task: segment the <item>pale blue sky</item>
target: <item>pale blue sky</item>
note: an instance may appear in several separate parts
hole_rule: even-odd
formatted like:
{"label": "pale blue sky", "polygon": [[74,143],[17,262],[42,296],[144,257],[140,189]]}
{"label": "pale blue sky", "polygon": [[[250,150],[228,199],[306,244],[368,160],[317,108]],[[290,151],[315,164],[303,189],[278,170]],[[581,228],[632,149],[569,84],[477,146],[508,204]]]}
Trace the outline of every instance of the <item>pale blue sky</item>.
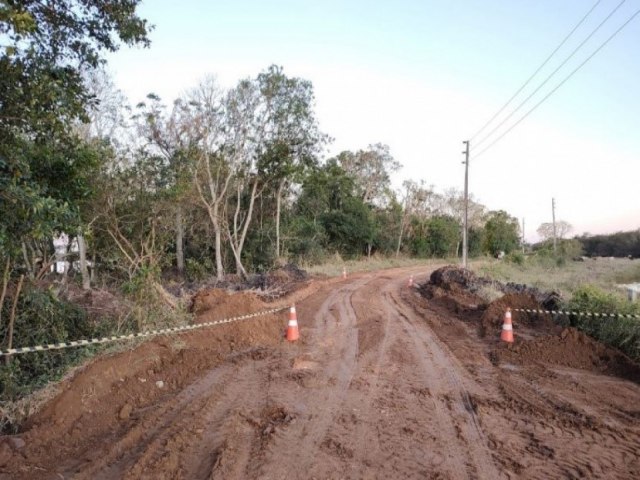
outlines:
{"label": "pale blue sky", "polygon": [[[439,188],[462,187],[461,141],[473,134],[516,90],[592,6],[596,0],[372,1],[175,1],[157,0],[144,2],[140,13],[157,27],[151,34],[152,44],[149,50],[124,49],[108,58],[118,84],[135,104],[152,90],[169,102],[207,74],[216,74],[223,85],[230,86],[243,76],[254,75],[272,63],[283,65],[286,73],[310,79],[316,88],[317,109],[323,130],[336,139],[329,152],[360,148],[377,141],[387,143],[398,160],[405,165],[395,182],[399,184],[403,178],[422,178]],[[551,196],[557,199],[559,217],[575,225],[577,233],[640,228],[640,204],[636,186],[640,177],[640,149],[637,132],[640,122],[640,15],[564,86],[510,134],[471,166],[470,189],[482,203],[527,219],[527,238],[533,238],[535,226],[550,219]],[[531,106],[576,66],[634,12],[640,8],[640,0],[628,0],[612,18],[531,102]],[[526,91],[530,92],[621,0],[604,0]]]}

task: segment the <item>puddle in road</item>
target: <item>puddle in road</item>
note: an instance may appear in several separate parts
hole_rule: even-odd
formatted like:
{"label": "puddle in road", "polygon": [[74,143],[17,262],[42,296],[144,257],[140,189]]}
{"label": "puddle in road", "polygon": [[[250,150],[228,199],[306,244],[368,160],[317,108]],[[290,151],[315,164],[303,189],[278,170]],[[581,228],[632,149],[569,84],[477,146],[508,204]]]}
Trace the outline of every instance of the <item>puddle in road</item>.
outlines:
{"label": "puddle in road", "polygon": [[295,358],[293,362],[293,369],[296,370],[310,370],[315,368],[318,364],[318,362],[313,361],[299,358]]}
{"label": "puddle in road", "polygon": [[507,363],[502,363],[501,365],[500,363],[500,368],[507,369],[507,370],[518,371],[522,368],[513,364]]}

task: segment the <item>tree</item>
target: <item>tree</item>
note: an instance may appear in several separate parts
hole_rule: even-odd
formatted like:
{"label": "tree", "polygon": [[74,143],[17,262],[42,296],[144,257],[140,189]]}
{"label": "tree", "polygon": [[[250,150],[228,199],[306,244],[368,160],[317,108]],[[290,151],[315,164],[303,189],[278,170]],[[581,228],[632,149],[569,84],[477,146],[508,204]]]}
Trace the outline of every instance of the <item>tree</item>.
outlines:
{"label": "tree", "polygon": [[417,215],[424,219],[431,215],[431,211],[429,203],[433,193],[432,189],[425,187],[424,181],[416,182],[412,180],[406,180],[403,184],[404,189],[403,210],[400,222],[398,238],[396,250],[396,258],[400,253],[404,232],[412,215]]}
{"label": "tree", "polygon": [[276,258],[280,257],[280,232],[282,200],[287,187],[307,169],[318,163],[316,156],[323,144],[328,141],[328,137],[320,132],[313,107],[314,100],[313,87],[310,81],[294,77],[286,77],[282,67],[272,65],[258,75],[256,81],[261,97],[259,120],[262,125],[262,136],[258,154],[258,167],[260,174],[264,176],[265,182],[274,184],[276,205],[275,221],[276,235],[275,246]]}
{"label": "tree", "polygon": [[179,273],[183,275],[185,266],[184,251],[184,242],[185,232],[184,217],[191,191],[191,172],[193,168],[193,157],[200,139],[190,126],[190,119],[189,112],[182,99],[176,100],[170,112],[161,102],[160,98],[153,94],[148,95],[149,104],[143,102],[138,105],[138,114],[134,117],[137,121],[138,130],[147,143],[144,147],[150,154],[162,157],[166,166],[167,178],[167,190],[172,199],[170,207],[173,212],[175,224],[175,239],[176,267]]}
{"label": "tree", "polygon": [[520,234],[519,236],[520,229],[518,220],[503,210],[489,212],[487,216],[487,221],[485,225],[484,248],[490,254],[495,255],[502,251],[508,254],[519,246]]}
{"label": "tree", "polygon": [[428,251],[433,257],[442,257],[451,256],[456,254],[457,244],[459,237],[460,225],[455,218],[447,215],[437,215],[427,221],[427,235],[425,239]]}
{"label": "tree", "polygon": [[[540,237],[545,240],[549,240],[553,238],[554,234],[554,226],[552,222],[547,222],[541,224],[536,231]],[[557,238],[562,239],[572,231],[573,229],[572,225],[567,222],[562,220],[556,222],[555,231]]]}
{"label": "tree", "polygon": [[394,159],[387,145],[380,143],[368,146],[367,150],[360,150],[354,153],[349,151],[343,151],[335,158],[339,165],[354,179],[358,195],[364,203],[373,203],[379,205],[386,203],[387,195],[390,185],[390,175],[396,172],[401,168],[401,164]]}
{"label": "tree", "polygon": [[187,111],[185,118],[185,128],[193,138],[197,139],[197,146],[194,153],[195,160],[192,172],[192,177],[199,203],[206,211],[214,232],[214,243],[216,274],[216,278],[221,281],[224,277],[224,266],[222,260],[222,241],[224,214],[223,210],[225,205],[227,193],[234,173],[232,166],[239,154],[233,145],[225,146],[224,125],[224,93],[218,86],[214,78],[208,77],[195,89],[189,94],[188,99],[184,104]]}

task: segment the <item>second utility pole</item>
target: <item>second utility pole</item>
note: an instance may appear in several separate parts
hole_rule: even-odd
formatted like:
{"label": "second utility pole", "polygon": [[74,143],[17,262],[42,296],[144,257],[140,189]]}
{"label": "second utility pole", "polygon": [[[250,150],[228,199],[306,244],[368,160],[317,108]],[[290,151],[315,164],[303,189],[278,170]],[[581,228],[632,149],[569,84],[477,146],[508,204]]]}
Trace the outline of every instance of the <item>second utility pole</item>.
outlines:
{"label": "second utility pole", "polygon": [[465,161],[461,163],[465,164],[464,198],[464,213],[463,236],[463,243],[462,262],[463,268],[467,268],[468,240],[467,242],[468,228],[468,178],[469,156],[469,141],[462,141],[467,146],[464,152],[465,156]]}
{"label": "second utility pole", "polygon": [[552,211],[553,231],[553,251],[555,255],[557,248],[556,223],[555,216],[555,200],[556,199],[552,198]]}

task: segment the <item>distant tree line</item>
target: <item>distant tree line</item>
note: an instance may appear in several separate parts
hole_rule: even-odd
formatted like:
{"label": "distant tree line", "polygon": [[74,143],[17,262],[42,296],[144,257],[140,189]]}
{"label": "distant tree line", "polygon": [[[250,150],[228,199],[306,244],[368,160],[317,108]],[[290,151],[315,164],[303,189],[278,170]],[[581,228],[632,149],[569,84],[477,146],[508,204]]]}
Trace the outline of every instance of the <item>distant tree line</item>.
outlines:
{"label": "distant tree line", "polygon": [[624,257],[631,256],[634,258],[640,258],[640,229],[632,231],[621,232],[605,235],[593,235],[585,234],[576,238],[581,242],[585,255],[592,256],[603,256]]}

